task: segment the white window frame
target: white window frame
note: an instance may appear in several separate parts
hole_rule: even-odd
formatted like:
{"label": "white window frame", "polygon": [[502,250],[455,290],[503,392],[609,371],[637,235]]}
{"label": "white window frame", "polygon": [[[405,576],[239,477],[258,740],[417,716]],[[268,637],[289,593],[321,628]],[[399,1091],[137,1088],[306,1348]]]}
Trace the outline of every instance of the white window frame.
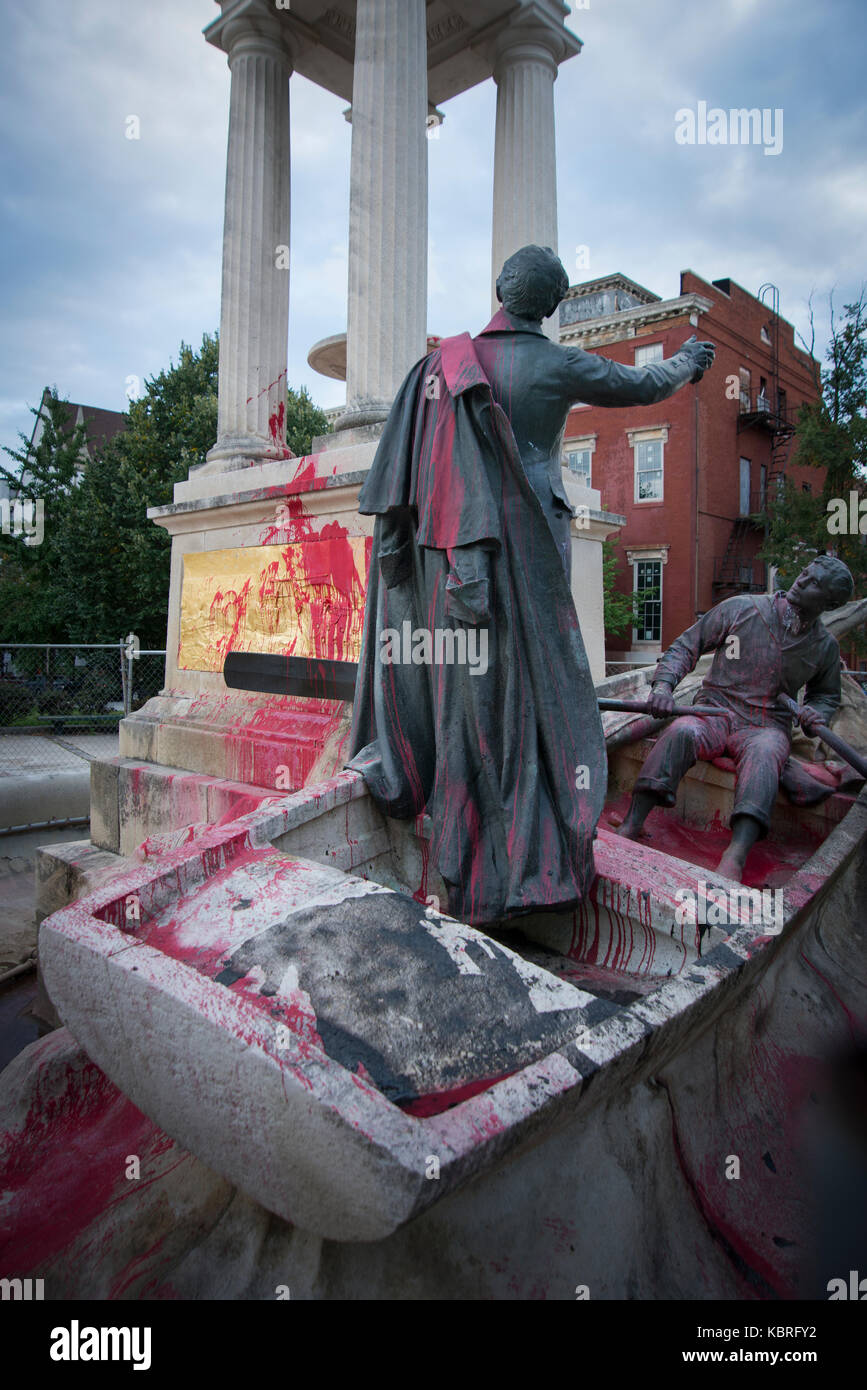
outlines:
{"label": "white window frame", "polygon": [[[634,364],[637,368],[643,367],[651,363],[664,360],[664,346],[662,341],[648,343],[643,343],[635,347]],[[653,356],[646,356],[652,352]]]}
{"label": "white window frame", "polygon": [[[589,489],[592,485],[593,456],[598,436],[593,434],[564,439],[561,465],[571,478],[578,483],[580,479],[585,479],[584,484]],[[590,454],[590,466],[587,474],[579,473],[572,470],[568,460],[568,455],[574,452],[585,452]]]}
{"label": "white window frame", "polygon": [[[577,480],[583,480],[585,486],[590,487],[592,474],[592,451],[585,446],[580,448],[570,448],[566,452],[565,466],[573,478]],[[573,468],[570,459],[573,454],[586,455],[588,465],[586,470]]]}
{"label": "white window frame", "polygon": [[654,564],[659,566],[659,597],[656,601],[659,605],[659,636],[650,638],[643,635],[646,629],[633,626],[632,633],[633,646],[648,643],[655,647],[661,647],[662,636],[663,602],[663,576],[664,562],[659,556],[639,555],[633,562],[633,593],[637,593],[640,588],[649,587],[645,585],[639,586],[638,581],[639,566],[643,564]]}
{"label": "white window frame", "polygon": [[[636,505],[661,504],[664,500],[665,465],[664,467],[665,448],[668,438],[669,427],[667,425],[646,429],[626,431],[630,445],[633,449],[634,461],[633,469],[634,479],[634,491],[633,500]],[[639,445],[652,442],[660,442],[660,492],[658,496],[643,498],[639,496]]]}
{"label": "white window frame", "polygon": [[631,651],[651,655],[662,652],[662,646],[664,583],[664,569],[667,563],[670,546],[664,543],[663,545],[627,548],[626,553],[627,564],[633,568],[633,594],[638,590],[637,578],[639,562],[658,561],[660,565],[659,601],[660,605],[660,639],[656,640],[640,638],[636,635],[639,630],[636,626],[631,627],[632,639]]}

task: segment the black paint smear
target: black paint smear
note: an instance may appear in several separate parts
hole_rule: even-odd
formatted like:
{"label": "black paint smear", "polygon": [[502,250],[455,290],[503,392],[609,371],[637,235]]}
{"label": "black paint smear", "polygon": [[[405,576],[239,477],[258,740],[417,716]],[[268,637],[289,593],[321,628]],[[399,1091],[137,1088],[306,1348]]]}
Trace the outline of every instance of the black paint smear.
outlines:
{"label": "black paint smear", "polygon": [[[255,933],[233,951],[214,980],[229,988],[258,968],[263,975],[258,994],[273,1002],[289,962],[294,962],[315,1014],[317,1031],[328,1056],[356,1076],[360,1066],[389,1101],[403,1105],[431,1094],[451,1091],[486,1078],[508,1075],[568,1043],[578,1031],[619,1012],[616,1004],[597,998],[587,1008],[554,1010],[540,1014],[530,1002],[528,986],[520,979],[505,948],[497,942],[466,940],[466,958],[478,966],[478,975],[462,975],[444,947],[426,927],[419,904],[403,893],[375,893],[324,906],[300,908],[264,931]],[[407,1032],[406,1017],[422,1026]]]}

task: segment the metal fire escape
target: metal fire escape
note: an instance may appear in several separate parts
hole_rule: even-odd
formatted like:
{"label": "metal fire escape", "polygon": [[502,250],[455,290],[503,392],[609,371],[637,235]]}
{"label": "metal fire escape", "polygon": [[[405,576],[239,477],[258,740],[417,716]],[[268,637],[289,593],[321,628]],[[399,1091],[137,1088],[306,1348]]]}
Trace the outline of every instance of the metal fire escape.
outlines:
{"label": "metal fire escape", "polygon": [[738,436],[744,431],[758,429],[770,434],[770,458],[764,488],[750,494],[748,512],[735,517],[724,554],[716,563],[713,585],[718,600],[724,596],[722,592],[763,592],[767,585],[763,574],[760,580],[756,571],[765,569],[757,563],[751,542],[757,529],[768,530],[767,497],[775,495],[785,474],[791,442],[795,433],[794,410],[788,406],[785,395],[780,386],[780,342],[779,289],[767,282],[759,288],[757,298],[770,307],[772,316],[769,325],[771,366],[765,389],[751,385],[749,392],[741,391],[737,428]]}

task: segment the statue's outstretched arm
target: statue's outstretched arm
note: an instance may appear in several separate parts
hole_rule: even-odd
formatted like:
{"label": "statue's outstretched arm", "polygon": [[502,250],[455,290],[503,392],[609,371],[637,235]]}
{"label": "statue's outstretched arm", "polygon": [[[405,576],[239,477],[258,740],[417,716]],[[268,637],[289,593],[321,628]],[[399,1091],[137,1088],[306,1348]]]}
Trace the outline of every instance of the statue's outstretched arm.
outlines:
{"label": "statue's outstretched arm", "polygon": [[668,398],[684,385],[697,382],[713,363],[715,351],[713,344],[699,341],[693,335],[671,358],[642,367],[629,367],[576,347],[564,349],[570,398],[591,405],[609,407],[652,404]]}

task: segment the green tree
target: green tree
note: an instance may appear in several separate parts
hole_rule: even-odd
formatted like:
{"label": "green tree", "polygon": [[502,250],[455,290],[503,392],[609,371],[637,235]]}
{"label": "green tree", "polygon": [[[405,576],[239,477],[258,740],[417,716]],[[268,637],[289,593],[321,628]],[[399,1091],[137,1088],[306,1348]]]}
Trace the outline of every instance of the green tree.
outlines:
{"label": "green tree", "polygon": [[[45,542],[25,552],[20,539],[3,537],[0,554],[0,636],[9,641],[112,642],[134,630],[146,649],[164,646],[169,586],[170,536],[147,518],[147,508],[172,502],[174,484],[186,478],[192,465],[203,463],[217,433],[218,338],[205,334],[198,352],[182,343],[177,362],[146,382],[143,396],[129,405],[127,428],[89,458],[82,453],[84,430],[69,432],[62,404],[55,395],[48,402],[49,422],[35,451],[23,435],[23,451],[8,451],[20,466],[18,477],[5,474],[16,487],[22,471],[32,479],[31,491],[45,503]],[[313,435],[328,432],[327,416],[314,406],[306,389],[287,391],[286,439],[297,456],[308,452]]]}
{"label": "green tree", "polygon": [[844,499],[848,505],[850,491],[867,497],[867,302],[863,288],[857,303],[845,305],[842,323],[837,319],[831,298],[831,338],[819,378],[820,396],[801,407],[798,418],[793,462],[825,470],[824,486],[816,496],[802,492],[787,476],[782,477],[768,502],[768,535],[760,557],[779,568],[782,582],[790,582],[812,555],[832,550],[851,568],[858,593],[863,593],[867,574],[867,547],[863,533],[836,530],[827,505],[834,499]]}
{"label": "green tree", "polygon": [[71,596],[62,581],[62,536],[75,507],[75,500],[85,459],[85,427],[72,425],[68,401],[61,401],[55,388],[46,392],[42,407],[30,409],[35,418],[42,416],[43,428],[35,448],[26,434],[19,434],[21,448],[3,450],[19,467],[9,470],[0,463],[0,472],[13,498],[41,504],[43,510],[42,539],[40,544],[27,544],[24,537],[0,533],[0,634],[7,642],[66,641],[71,610]]}
{"label": "green tree", "polygon": [[286,439],[289,448],[300,458],[309,453],[314,437],[331,432],[327,416],[324,411],[315,406],[305,386],[298,391],[288,387],[287,394]]}
{"label": "green tree", "polygon": [[177,362],[146,382],[143,396],[130,403],[127,428],[86,464],[77,487],[76,507],[63,536],[63,579],[70,592],[70,641],[112,641],[132,630],[139,635],[143,648],[159,648],[164,646],[169,585],[170,536],[147,518],[147,508],[172,502],[174,485],[185,478],[192,466],[203,463],[217,433],[218,344],[216,336],[205,335],[198,353],[182,342]]}
{"label": "green tree", "polygon": [[603,541],[603,614],[605,631],[612,636],[618,636],[638,624],[642,607],[645,601],[658,598],[658,587],[652,586],[636,591],[626,592],[619,588],[620,566],[616,543],[608,539]]}

